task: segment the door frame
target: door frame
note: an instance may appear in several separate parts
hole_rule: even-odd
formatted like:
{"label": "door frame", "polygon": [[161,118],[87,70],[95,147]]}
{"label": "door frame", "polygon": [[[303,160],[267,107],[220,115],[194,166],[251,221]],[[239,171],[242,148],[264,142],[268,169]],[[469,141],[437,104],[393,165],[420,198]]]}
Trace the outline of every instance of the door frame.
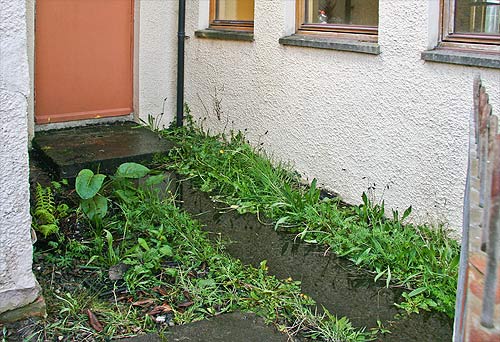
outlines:
{"label": "door frame", "polygon": [[139,95],[138,92],[138,79],[137,75],[138,71],[139,45],[138,39],[139,35],[139,19],[140,0],[130,0],[132,3],[133,26],[131,47],[132,51],[132,113],[126,115],[98,118],[83,118],[65,122],[36,124],[35,121],[35,91],[34,87],[35,67],[35,31],[36,9],[36,0],[27,0],[26,14],[27,30],[28,59],[30,78],[30,93],[28,99],[28,130],[30,142],[36,130],[44,130],[83,126],[96,123],[103,123],[138,120],[137,109]]}

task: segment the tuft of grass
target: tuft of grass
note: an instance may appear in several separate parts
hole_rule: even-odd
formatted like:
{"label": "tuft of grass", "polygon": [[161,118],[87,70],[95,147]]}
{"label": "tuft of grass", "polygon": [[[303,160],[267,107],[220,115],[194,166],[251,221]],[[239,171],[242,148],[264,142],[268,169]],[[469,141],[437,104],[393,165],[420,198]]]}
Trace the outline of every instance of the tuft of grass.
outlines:
{"label": "tuft of grass", "polygon": [[273,160],[259,149],[252,147],[241,132],[227,136],[223,134],[211,136],[190,124],[188,127],[168,130],[162,133],[176,144],[176,148],[171,151],[165,161],[166,167],[188,177],[202,191],[209,192],[214,199],[226,203],[241,213],[248,212],[265,215],[273,221],[276,229],[283,229],[296,233],[298,238],[310,243],[328,244],[333,253],[350,259],[358,265],[374,272],[375,279],[385,279],[388,285],[399,286],[409,290],[404,295],[404,301],[399,306],[409,312],[434,309],[453,317],[459,258],[459,247],[457,242],[449,238],[442,227],[433,228],[427,225],[405,224],[405,219],[412,212],[410,207],[403,214],[393,211],[391,220],[386,218],[384,203],[375,204],[363,193],[363,204],[359,206],[347,206],[338,199],[320,198],[320,191],[316,186],[316,179],[308,188],[301,184],[299,175],[287,164]]}

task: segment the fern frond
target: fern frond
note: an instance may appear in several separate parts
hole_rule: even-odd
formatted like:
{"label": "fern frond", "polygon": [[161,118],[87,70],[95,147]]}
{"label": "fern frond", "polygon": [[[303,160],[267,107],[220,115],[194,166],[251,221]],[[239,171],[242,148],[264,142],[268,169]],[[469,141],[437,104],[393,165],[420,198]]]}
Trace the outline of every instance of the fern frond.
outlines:
{"label": "fern frond", "polygon": [[55,205],[54,196],[51,187],[43,187],[38,182],[35,191],[35,208],[33,218],[33,227],[35,230],[40,232],[46,237],[51,234],[58,233],[59,229],[57,216],[56,218],[57,210]]}

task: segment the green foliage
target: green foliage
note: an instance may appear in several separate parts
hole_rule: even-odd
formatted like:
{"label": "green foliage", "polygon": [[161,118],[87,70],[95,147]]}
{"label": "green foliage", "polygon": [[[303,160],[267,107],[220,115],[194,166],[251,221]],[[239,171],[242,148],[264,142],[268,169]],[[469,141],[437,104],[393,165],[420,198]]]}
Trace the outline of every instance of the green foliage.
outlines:
{"label": "green foliage", "polygon": [[385,280],[387,286],[392,285],[403,287],[411,291],[418,290],[418,295],[402,298],[410,305],[416,305],[421,309],[435,308],[453,318],[459,255],[459,247],[456,241],[448,238],[445,230],[441,227],[434,228],[426,225],[418,226],[404,222],[411,215],[411,206],[401,215],[396,211],[392,211],[392,220],[387,218],[384,202],[376,203],[365,193],[362,197],[363,203],[358,206],[345,206],[339,199],[321,198],[317,183],[314,179],[309,187],[302,186],[299,175],[287,165],[276,161],[247,143],[242,133],[213,136],[204,133],[192,126],[165,131],[165,135],[177,144],[165,161],[168,167],[189,178],[203,191],[209,192],[214,199],[226,203],[241,213],[247,212],[264,214],[275,222],[275,228],[295,232],[298,238],[310,243],[321,243],[329,245],[332,252],[350,259],[358,265],[373,271],[376,280]]}
{"label": "green foliage", "polygon": [[128,162],[129,163],[124,163],[119,166],[116,172],[115,177],[119,177],[136,179],[141,178],[147,175],[150,171],[150,169],[140,164]]}
{"label": "green foliage", "polygon": [[[347,318],[339,318],[328,313],[320,315],[313,310],[314,301],[300,292],[300,282],[289,280],[282,281],[268,274],[265,260],[258,268],[245,265],[225,253],[221,244],[214,244],[202,230],[200,224],[178,208],[173,197],[161,194],[153,187],[166,179],[163,175],[159,177],[152,176],[134,183],[128,181],[123,177],[114,177],[98,191],[103,196],[107,196],[111,206],[118,208],[103,218],[102,225],[104,229],[87,232],[84,242],[70,241],[66,250],[74,259],[78,254],[83,268],[99,269],[104,274],[111,265],[125,264],[127,269],[123,277],[128,292],[136,296],[157,299],[159,303],[168,303],[173,309],[173,319],[176,324],[191,322],[234,310],[251,311],[290,334],[301,334],[327,341],[364,341],[369,335],[353,327]],[[73,293],[55,294],[58,321],[52,327],[58,331],[84,329],[88,319],[80,314],[90,307],[97,307],[95,300],[98,296],[90,297],[86,290]],[[141,320],[137,325],[150,329],[159,327],[151,322],[151,316],[143,314]],[[109,312],[103,310],[99,317],[103,322],[112,322]],[[66,326],[72,318],[75,322],[70,330]],[[104,332],[109,335],[113,333],[107,325]],[[160,298],[154,289],[162,289]],[[134,313],[133,308],[120,311]],[[78,263],[74,260],[72,268]]]}
{"label": "green foliage", "polygon": [[[398,307],[404,309],[408,314],[415,313],[419,313],[420,310],[431,310],[432,308],[436,308],[437,304],[435,301],[422,295],[416,295],[415,292],[417,291],[415,290],[409,293],[403,293],[403,296],[406,300],[400,304],[397,304]],[[420,288],[416,290],[421,290],[427,290],[427,288]]]}
{"label": "green foliage", "polygon": [[95,222],[99,222],[106,215],[108,207],[106,198],[100,195],[95,195],[88,199],[82,199],[81,204],[81,208],[84,213],[91,221]]}
{"label": "green foliage", "polygon": [[120,165],[117,170],[114,176],[108,183],[103,182],[107,176],[100,174],[94,174],[94,172],[88,169],[81,170],[75,180],[75,188],[77,193],[81,199],[80,208],[90,221],[94,223],[96,226],[100,226],[103,218],[106,216],[108,209],[108,198],[98,193],[103,191],[106,186],[113,185],[118,185],[123,188],[116,190],[118,195],[124,200],[128,200],[130,196],[134,196],[123,186],[129,184],[126,179],[137,179],[142,178],[150,172],[149,168],[137,163],[128,162]]}
{"label": "green foliage", "polygon": [[183,312],[178,312],[175,317],[176,323],[184,323],[205,318],[223,312],[231,311],[236,309],[252,311],[263,317],[269,322],[279,322],[282,330],[299,320],[298,312],[305,325],[300,330],[315,328],[318,338],[326,340],[359,341],[364,340],[365,334],[353,328],[346,318],[337,319],[333,316],[318,316],[307,308],[315,303],[308,297],[300,293],[300,283],[291,281],[281,281],[267,274],[267,267],[265,261],[257,268],[242,265],[240,261],[233,258],[224,253],[221,245],[214,246],[200,227],[198,223],[176,207],[173,199],[169,198],[159,201],[157,195],[144,188],[136,193],[139,198],[148,199],[136,201],[132,204],[121,203],[128,220],[128,226],[134,227],[134,235],[141,231],[141,237],[129,242],[132,247],[128,249],[124,262],[132,267],[125,273],[125,280],[129,288],[134,291],[143,291],[166,283],[171,292],[166,300],[170,303],[186,301],[185,293],[189,293],[192,305]]}
{"label": "green foliage", "polygon": [[51,184],[53,188],[57,191],[61,191],[63,188],[63,186],[68,186],[68,181],[67,179],[63,179],[60,181],[51,181]]}
{"label": "green foliage", "polygon": [[106,176],[101,174],[96,174],[91,170],[87,169],[83,169],[78,174],[75,181],[75,190],[81,199],[80,208],[87,218],[97,226],[99,226],[107,212],[108,207],[107,204],[107,199],[98,193],[102,189]]}
{"label": "green foliage", "polygon": [[33,216],[33,222],[32,224],[35,230],[41,233],[46,238],[50,235],[59,233],[59,221],[56,216],[62,213],[63,216],[67,210],[65,206],[55,207],[54,196],[51,187],[43,187],[38,183],[35,189],[35,208]]}
{"label": "green foliage", "polygon": [[94,174],[94,172],[88,169],[84,169],[79,172],[76,178],[75,183],[75,188],[77,193],[83,200],[90,199],[96,195],[101,188],[104,182],[106,176],[101,174]]}

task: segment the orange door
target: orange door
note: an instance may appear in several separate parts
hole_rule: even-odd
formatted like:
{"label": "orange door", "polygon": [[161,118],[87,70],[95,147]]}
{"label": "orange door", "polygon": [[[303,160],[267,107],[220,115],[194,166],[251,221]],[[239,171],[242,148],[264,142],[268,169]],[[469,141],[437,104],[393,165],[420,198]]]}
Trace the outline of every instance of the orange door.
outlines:
{"label": "orange door", "polygon": [[132,94],[133,0],[36,0],[35,63],[35,119],[37,124],[123,115],[132,113]]}

